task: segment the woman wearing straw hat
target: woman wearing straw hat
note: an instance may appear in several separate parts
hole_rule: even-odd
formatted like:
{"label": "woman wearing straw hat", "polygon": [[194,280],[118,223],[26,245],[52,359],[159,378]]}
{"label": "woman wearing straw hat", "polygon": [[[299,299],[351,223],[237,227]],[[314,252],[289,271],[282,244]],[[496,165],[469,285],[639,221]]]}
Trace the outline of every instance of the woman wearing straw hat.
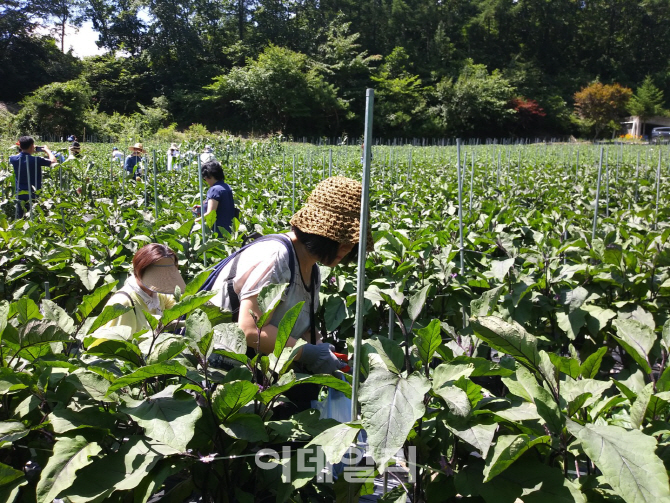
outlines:
{"label": "woman wearing straw hat", "polygon": [[141,165],[138,164],[143,161],[143,156],[145,153],[142,143],[137,143],[129,148],[130,154],[126,158],[124,168],[128,176],[135,176],[139,178],[141,175]]}
{"label": "woman wearing straw hat", "polygon": [[165,245],[154,243],[146,245],[136,252],[133,258],[133,274],[129,276],[122,288],[112,295],[106,305],[118,304],[133,308],[107,324],[106,327],[121,326],[129,326],[133,334],[150,326],[145,316],[145,312],[160,318],[164,310],[171,308],[175,305],[173,294],[178,285],[183,293],[186,284],[178,271],[178,262],[175,252]]}
{"label": "woman wearing straw hat", "polygon": [[[332,177],[320,182],[309,196],[306,205],[291,218],[292,232],[278,236],[286,242],[279,239],[266,239],[253,244],[224,267],[211,288],[218,292],[212,301],[223,308],[235,311],[235,305],[231,301],[230,286],[239,300],[238,325],[245,333],[248,347],[253,350],[259,348],[263,354],[273,353],[278,324],[287,311],[300,302],[304,303],[287,344],[291,348],[301,339],[308,341],[298,351],[295,359],[307,372],[329,374],[345,366],[331,351],[335,348],[329,344],[321,344],[320,335],[316,334],[314,313],[318,310],[320,278],[317,262],[330,267],[353,260],[358,252],[362,183],[345,177]],[[267,284],[290,283],[268,323],[260,330],[260,340],[254,317],[260,318],[261,312],[257,299],[259,291]],[[368,251],[372,250],[372,239],[368,228]],[[291,282],[291,262],[294,266],[293,282]]]}

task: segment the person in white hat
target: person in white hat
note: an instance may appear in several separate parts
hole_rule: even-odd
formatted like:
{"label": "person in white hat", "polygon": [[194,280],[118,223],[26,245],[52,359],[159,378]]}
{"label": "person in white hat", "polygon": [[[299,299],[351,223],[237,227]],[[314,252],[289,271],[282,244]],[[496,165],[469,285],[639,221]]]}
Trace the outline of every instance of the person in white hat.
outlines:
{"label": "person in white hat", "polygon": [[216,161],[216,158],[210,145],[207,145],[204,150],[202,154],[200,155],[201,163],[202,164],[212,161]]}
{"label": "person in white hat", "polygon": [[146,245],[136,252],[133,258],[133,274],[129,276],[122,288],[112,295],[106,305],[113,305],[118,304],[133,308],[104,326],[106,327],[129,326],[131,335],[144,329],[150,329],[150,325],[146,319],[144,312],[159,318],[165,310],[175,306],[174,292],[177,285],[183,293],[185,287],[185,283],[179,272],[177,256],[174,251],[167,246],[156,243]]}
{"label": "person in white hat", "polygon": [[178,146],[174,143],[172,143],[166,154],[167,158],[167,171],[177,170],[181,169],[179,164],[178,161],[180,154]]}
{"label": "person in white hat", "polygon": [[117,163],[121,163],[123,160],[123,153],[115,146],[114,148],[113,146],[112,156],[112,160]]}

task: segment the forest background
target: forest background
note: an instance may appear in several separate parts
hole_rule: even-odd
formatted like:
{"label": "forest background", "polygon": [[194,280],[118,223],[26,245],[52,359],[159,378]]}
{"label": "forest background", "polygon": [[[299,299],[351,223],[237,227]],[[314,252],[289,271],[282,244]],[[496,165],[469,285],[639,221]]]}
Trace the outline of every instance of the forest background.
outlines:
{"label": "forest background", "polygon": [[[295,137],[361,135],[365,87],[376,88],[375,135],[386,137],[523,137],[615,135],[619,116],[629,113],[632,90],[652,101],[658,114],[670,104],[662,96],[670,97],[670,0],[255,0],[6,0],[0,11],[0,101],[21,104],[12,111],[0,111],[0,132],[15,133],[85,134],[119,138],[128,134],[173,137],[177,130],[205,128],[239,134],[280,133]],[[575,94],[592,84],[619,84],[625,89],[614,109],[603,121],[575,111]],[[98,46],[108,51],[103,55],[80,59],[65,49],[65,26],[91,22],[99,35]]]}

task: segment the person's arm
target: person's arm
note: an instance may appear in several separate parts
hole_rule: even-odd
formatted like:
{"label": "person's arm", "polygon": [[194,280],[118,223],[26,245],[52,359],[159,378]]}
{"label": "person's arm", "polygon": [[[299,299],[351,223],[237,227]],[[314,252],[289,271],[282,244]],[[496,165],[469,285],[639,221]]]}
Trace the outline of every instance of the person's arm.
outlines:
{"label": "person's arm", "polygon": [[[207,209],[206,214],[202,216],[195,219],[196,223],[200,222],[202,218],[207,217],[205,216],[209,214],[216,211],[220,202],[217,199],[209,198],[207,200]],[[201,206],[198,205],[194,206],[194,210],[198,209],[199,211],[200,207]]]}
{"label": "person's arm", "polygon": [[[245,299],[240,302],[238,325],[245,335],[248,347],[258,349],[258,330],[254,319],[249,312],[251,310],[258,320],[261,316],[261,311],[257,301],[257,295]],[[260,352],[268,355],[274,351],[277,335],[277,327],[267,324],[260,330]],[[287,347],[293,347],[297,342],[297,338],[289,337],[286,344]],[[295,361],[299,360],[303,351],[300,349],[296,356]]]}
{"label": "person's arm", "polygon": [[55,156],[54,155],[46,145],[43,147],[44,152],[47,153],[49,161],[50,161],[50,165],[53,166],[58,162]]}

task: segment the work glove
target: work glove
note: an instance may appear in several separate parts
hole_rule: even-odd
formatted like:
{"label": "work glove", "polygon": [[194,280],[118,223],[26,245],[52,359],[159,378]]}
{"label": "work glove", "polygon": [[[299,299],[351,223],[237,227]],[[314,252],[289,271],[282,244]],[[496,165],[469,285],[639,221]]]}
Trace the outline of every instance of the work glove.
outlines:
{"label": "work glove", "polygon": [[331,374],[336,370],[343,368],[346,364],[338,359],[333,353],[335,347],[330,344],[324,343],[318,345],[306,344],[302,346],[302,353],[299,361],[311,374]]}

